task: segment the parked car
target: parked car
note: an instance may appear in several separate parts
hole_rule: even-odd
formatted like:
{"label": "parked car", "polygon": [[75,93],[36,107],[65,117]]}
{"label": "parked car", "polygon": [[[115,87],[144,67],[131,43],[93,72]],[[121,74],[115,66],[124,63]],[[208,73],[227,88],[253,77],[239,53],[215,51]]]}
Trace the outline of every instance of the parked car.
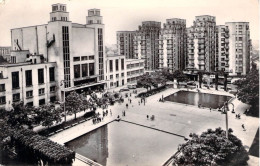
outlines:
{"label": "parked car", "polygon": [[130,84],[126,86],[129,88],[127,89],[136,89],[136,84]]}

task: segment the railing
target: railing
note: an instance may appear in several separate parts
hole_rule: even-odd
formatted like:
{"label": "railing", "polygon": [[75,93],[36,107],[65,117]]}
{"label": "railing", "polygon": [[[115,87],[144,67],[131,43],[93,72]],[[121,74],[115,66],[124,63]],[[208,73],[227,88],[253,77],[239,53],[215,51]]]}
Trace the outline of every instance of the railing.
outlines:
{"label": "railing", "polygon": [[77,153],[76,153],[75,157],[78,159],[91,166],[103,166],[101,164],[97,163],[92,160],[85,157]]}

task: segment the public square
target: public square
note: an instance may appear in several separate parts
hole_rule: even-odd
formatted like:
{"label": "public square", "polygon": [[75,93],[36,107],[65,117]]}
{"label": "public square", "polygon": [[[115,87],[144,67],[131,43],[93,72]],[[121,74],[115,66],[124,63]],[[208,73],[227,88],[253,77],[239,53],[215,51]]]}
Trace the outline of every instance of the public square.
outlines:
{"label": "public square", "polygon": [[[140,102],[140,98],[136,98],[132,91],[122,92],[123,96],[127,93],[132,95],[125,99],[123,103],[117,103],[113,106],[109,106],[107,109],[112,111],[112,116],[108,115],[102,122],[94,125],[92,121],[88,121],[49,137],[50,139],[61,144],[63,144],[71,140],[89,132],[116,119],[119,115],[122,120],[126,121],[158,130],[169,132],[178,135],[181,139],[171,140],[177,144],[185,143],[186,142],[183,137],[188,138],[190,133],[200,134],[210,128],[213,129],[220,127],[224,130],[226,126],[225,115],[215,109],[203,108],[199,108],[196,106],[189,105],[171,102],[159,102],[159,100],[162,96],[167,96],[181,90],[188,90],[186,89],[176,89],[170,88],[164,91],[146,98],[146,104]],[[233,129],[235,135],[240,138],[247,151],[249,150],[258,128],[258,118],[247,116],[243,114],[245,110],[249,108],[249,105],[240,102],[229,93],[222,90],[217,91],[212,88],[208,89],[204,88],[205,89],[200,89],[201,93],[206,93],[230,96],[234,98],[231,102],[234,106],[235,113],[228,112],[228,127]],[[147,114],[150,118],[153,114],[156,120],[147,119]],[[242,118],[237,119],[235,114],[240,114]],[[122,116],[122,111],[126,111],[126,116]],[[172,149],[172,155],[178,150],[176,149]],[[246,130],[244,131],[241,124],[245,125]],[[102,114],[103,110],[98,108],[98,111]],[[118,92],[119,88],[115,89],[110,90]],[[142,88],[138,91],[146,91],[146,89]],[[233,107],[229,104],[230,111]],[[128,108],[126,108],[126,103],[128,103]]]}

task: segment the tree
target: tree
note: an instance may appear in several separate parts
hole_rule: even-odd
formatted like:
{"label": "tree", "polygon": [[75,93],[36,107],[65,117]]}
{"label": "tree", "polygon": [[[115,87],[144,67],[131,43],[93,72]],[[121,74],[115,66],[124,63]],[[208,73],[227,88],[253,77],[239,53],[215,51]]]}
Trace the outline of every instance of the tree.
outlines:
{"label": "tree", "polygon": [[147,74],[143,74],[145,75],[142,75],[140,79],[137,81],[137,85],[143,87],[147,89],[148,92],[149,87],[151,89],[152,84],[152,80],[150,76]]}
{"label": "tree", "polygon": [[12,105],[13,107],[10,111],[6,111],[7,123],[11,125],[12,126],[30,125],[29,126],[33,123],[29,117],[30,114],[32,114],[32,109],[31,109],[26,106],[25,107],[23,102],[18,102],[20,103],[15,103]]}
{"label": "tree", "polygon": [[81,95],[80,93],[81,101],[81,108],[80,109],[85,111],[87,109],[91,108],[91,103],[90,102],[87,98],[87,97],[86,93],[82,93]]}
{"label": "tree", "polygon": [[226,73],[224,73],[224,90],[227,91],[227,80],[228,74]]}
{"label": "tree", "polygon": [[74,113],[75,117],[76,120],[76,113],[80,111],[80,109],[82,106],[82,101],[80,96],[77,92],[73,91],[66,97],[66,104],[65,102],[66,110],[69,113],[67,114],[71,114]]}
{"label": "tree", "polygon": [[203,78],[203,73],[201,72],[198,73],[199,79],[199,87],[200,89],[202,84]]}
{"label": "tree", "polygon": [[238,92],[237,94],[237,98],[241,101],[245,103],[249,104],[253,107],[250,110],[250,112],[254,115],[258,115],[259,101],[259,74],[258,70],[252,69],[246,76],[246,77],[236,81],[234,84],[237,85]]}
{"label": "tree", "polygon": [[219,76],[217,72],[215,74],[215,90],[218,90],[218,83],[219,79],[218,81]]}
{"label": "tree", "polygon": [[188,81],[188,77],[181,71],[180,70],[176,70],[175,72],[174,70],[173,77],[177,79],[177,82],[179,86],[179,82],[183,82]]}
{"label": "tree", "polygon": [[37,108],[35,112],[36,114],[35,119],[37,122],[38,123],[42,124],[42,126],[47,126],[48,128],[54,124],[54,122],[58,123],[61,122],[61,112],[59,112],[63,110],[58,109],[56,110],[54,105],[51,105],[47,104],[49,105],[44,105]]}
{"label": "tree", "polygon": [[173,157],[174,161],[173,165],[229,165],[233,166],[240,165],[246,165],[249,158],[247,152],[243,146],[241,141],[237,137],[232,134],[232,130],[229,130],[229,139],[226,138],[225,131],[220,128],[214,129],[216,130],[209,129],[205,132],[203,132],[200,136],[196,134],[190,134],[191,140],[185,143],[180,145],[179,151],[179,155],[176,155]]}

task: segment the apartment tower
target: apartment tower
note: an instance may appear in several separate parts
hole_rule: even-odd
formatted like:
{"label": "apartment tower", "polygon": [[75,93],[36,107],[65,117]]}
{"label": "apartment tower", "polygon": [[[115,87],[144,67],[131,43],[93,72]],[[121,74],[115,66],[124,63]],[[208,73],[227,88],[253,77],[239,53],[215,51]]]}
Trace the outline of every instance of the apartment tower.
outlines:
{"label": "apartment tower", "polygon": [[117,44],[118,54],[121,55],[125,55],[126,59],[132,59],[136,58],[134,54],[134,43],[133,45],[134,37],[136,32],[134,31],[117,31]]}
{"label": "apartment tower", "polygon": [[169,72],[173,72],[176,70],[184,70],[186,65],[187,45],[186,24],[186,20],[184,19],[173,18],[171,19],[167,19],[165,24],[164,22],[163,27],[160,32],[159,41],[159,67],[160,69],[167,68]]}
{"label": "apartment tower", "polygon": [[230,46],[229,53],[229,59],[230,57],[229,64],[229,75],[235,75],[233,76],[240,75],[245,75],[249,72],[250,68],[250,55],[251,43],[250,36],[249,23],[247,22],[227,22],[224,24],[228,27],[230,36],[229,39],[229,48]]}
{"label": "apartment tower", "polygon": [[144,21],[146,22],[142,22],[142,24],[137,31],[136,34],[134,38],[134,42],[135,56],[137,57],[145,60],[145,69],[148,70],[155,70],[159,68],[159,44],[158,46],[160,32],[161,28],[161,24],[160,22],[152,21]]}
{"label": "apartment tower", "polygon": [[216,20],[214,16],[204,15],[200,16],[196,16],[192,26],[189,28],[187,28],[188,42],[188,64],[187,69],[192,71],[196,70],[210,72],[214,72],[215,70],[215,65],[216,43],[216,35],[215,37],[216,29]]}

